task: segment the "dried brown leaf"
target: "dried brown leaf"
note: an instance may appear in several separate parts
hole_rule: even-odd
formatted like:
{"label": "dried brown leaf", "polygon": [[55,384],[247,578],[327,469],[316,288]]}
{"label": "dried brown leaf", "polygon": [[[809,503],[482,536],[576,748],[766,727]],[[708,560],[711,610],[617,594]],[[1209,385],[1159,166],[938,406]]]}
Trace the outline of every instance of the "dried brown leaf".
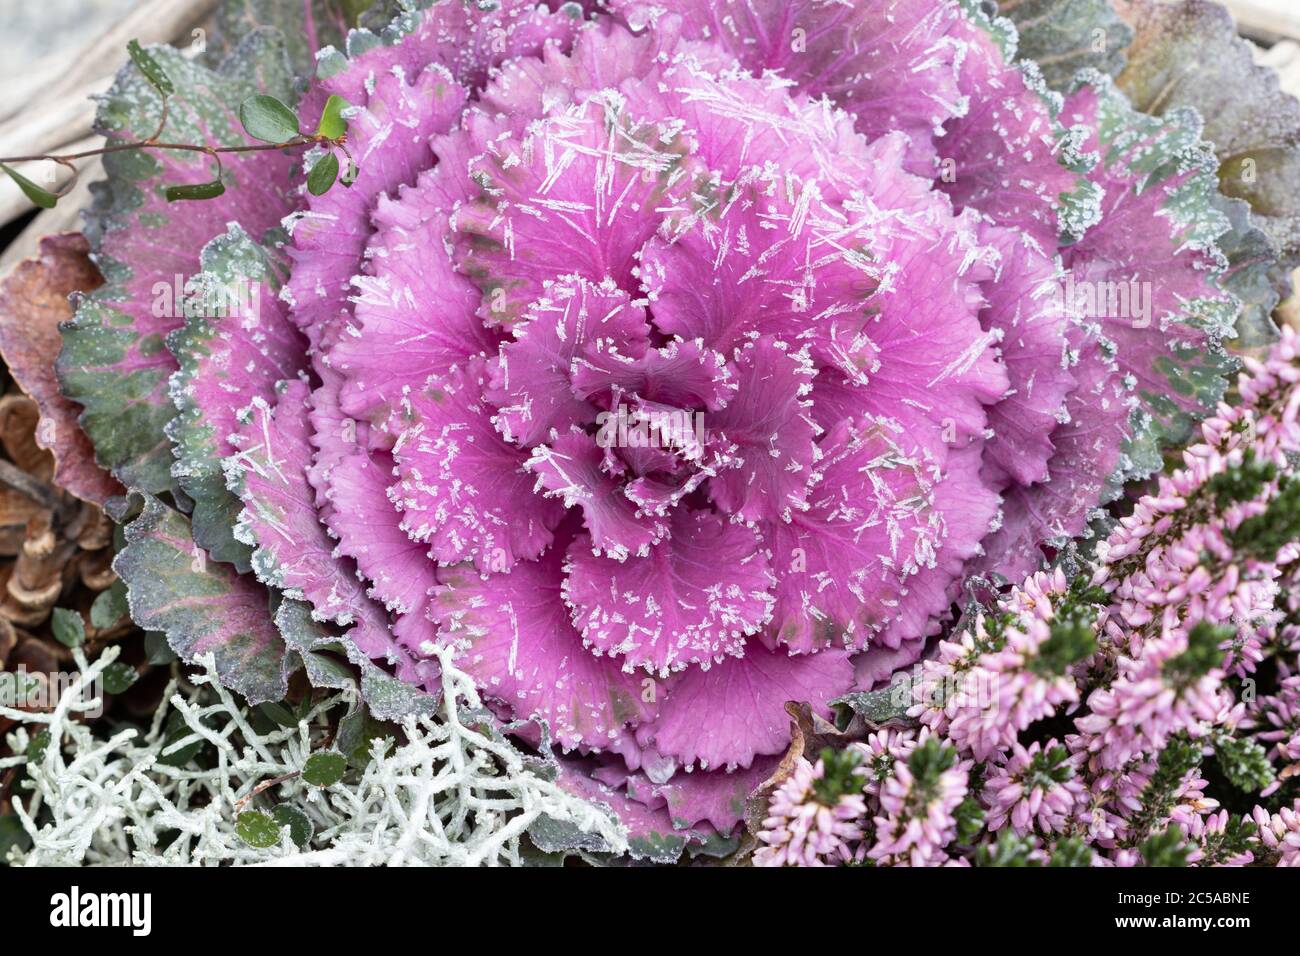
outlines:
{"label": "dried brown leaf", "polygon": [[40,407],[41,419],[36,431],[36,442],[53,453],[56,460],[55,482],[76,496],[101,505],[108,497],[124,493],[121,485],[95,463],[94,450],[77,422],[78,407],[61,394],[53,365],[62,345],[58,326],[73,315],[68,296],[74,292],[92,290],[104,281],[89,258],[87,240],[77,232],[44,237],[37,257],[21,262],[0,286],[0,350],[15,380]]}

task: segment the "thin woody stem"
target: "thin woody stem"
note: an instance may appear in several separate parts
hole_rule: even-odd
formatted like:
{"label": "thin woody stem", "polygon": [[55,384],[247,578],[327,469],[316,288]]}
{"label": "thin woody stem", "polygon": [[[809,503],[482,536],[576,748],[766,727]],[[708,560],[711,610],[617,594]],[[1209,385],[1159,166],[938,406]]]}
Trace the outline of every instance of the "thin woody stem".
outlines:
{"label": "thin woody stem", "polygon": [[135,150],[163,150],[201,152],[207,154],[216,162],[217,168],[214,181],[219,182],[223,171],[220,154],[226,154],[290,149],[315,145],[326,145],[342,150],[354,168],[355,164],[345,144],[347,137],[346,132],[334,139],[319,134],[311,135],[300,134],[288,140],[277,143],[251,144],[218,147],[196,144],[159,142],[168,121],[169,105],[167,93],[151,78],[160,96],[161,114],[157,128],[148,139],[110,145],[68,154],[45,154],[0,158],[0,164],[31,162],[55,162],[70,169],[73,177],[58,196],[66,195],[76,183],[79,173],[75,160]]}
{"label": "thin woody stem", "polygon": [[141,149],[177,150],[202,152],[210,154],[267,151],[322,144],[334,145],[343,148],[341,139],[335,140],[322,136],[299,137],[279,143],[217,147],[197,144],[163,143],[147,140],[109,146],[68,154],[46,154],[0,158],[0,163],[51,161],[66,165],[71,161],[101,155]]}

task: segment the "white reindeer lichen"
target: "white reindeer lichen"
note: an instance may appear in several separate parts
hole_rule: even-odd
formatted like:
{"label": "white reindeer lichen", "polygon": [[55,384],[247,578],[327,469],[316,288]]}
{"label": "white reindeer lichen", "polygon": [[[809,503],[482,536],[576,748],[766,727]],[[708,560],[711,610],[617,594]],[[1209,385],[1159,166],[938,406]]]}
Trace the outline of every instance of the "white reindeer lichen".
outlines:
{"label": "white reindeer lichen", "polygon": [[[0,758],[0,770],[26,764],[27,780],[12,803],[31,842],[29,850],[11,849],[9,862],[16,865],[422,865],[493,865],[526,863],[521,838],[533,824],[553,823],[584,835],[583,842],[617,854],[627,850],[626,834],[609,811],[580,800],[546,778],[542,762],[525,756],[495,731],[471,680],[441,654],[443,698],[437,716],[403,721],[404,743],[376,738],[366,767],[330,787],[313,787],[299,775],[309,755],[327,745],[326,710],[349,702],[344,693],[316,701],[297,725],[259,734],[247,719],[247,709],[217,682],[212,659],[200,659],[204,672],[170,684],[147,732],[127,729],[102,740],[76,715],[99,706],[91,692],[119,652],[114,646],[90,664],[79,648],[73,651],[81,675],[50,713],[26,713],[0,707],[0,714],[24,722],[7,736],[14,757]],[[300,848],[285,825],[277,845],[256,849],[235,830],[239,813],[273,797],[276,804],[294,807],[311,822],[311,836]],[[165,758],[202,740],[215,754],[215,767],[169,766]],[[49,743],[33,749],[34,762],[25,755],[35,735],[48,731]],[[174,712],[185,724],[180,732],[167,721]]]}

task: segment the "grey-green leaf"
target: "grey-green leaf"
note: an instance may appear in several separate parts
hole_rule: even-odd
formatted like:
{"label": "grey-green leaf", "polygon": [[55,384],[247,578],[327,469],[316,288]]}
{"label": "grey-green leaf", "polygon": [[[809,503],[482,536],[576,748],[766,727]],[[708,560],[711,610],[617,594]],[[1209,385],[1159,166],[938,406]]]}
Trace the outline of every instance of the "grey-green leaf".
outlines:
{"label": "grey-green leaf", "polygon": [[79,612],[62,608],[55,608],[52,613],[51,628],[54,637],[63,645],[70,648],[81,646],[85,642],[86,636],[84,622]]}
{"label": "grey-green leaf", "polygon": [[114,626],[126,616],[129,611],[126,598],[126,587],[119,579],[107,590],[98,595],[92,604],[90,611],[90,622],[97,630],[105,630]]}
{"label": "grey-green leaf", "polygon": [[246,132],[254,138],[269,143],[279,143],[288,141],[300,135],[298,119],[288,106],[275,97],[268,94],[255,94],[244,100],[241,104],[239,113],[241,122]]}
{"label": "grey-green leaf", "polygon": [[845,719],[851,714],[855,714],[875,724],[897,719],[904,718],[913,701],[909,684],[891,685],[874,691],[851,693],[831,701],[831,705],[837,709],[841,719]]}
{"label": "grey-green leaf", "polygon": [[144,648],[147,661],[151,664],[157,666],[165,665],[177,660],[177,657],[169,645],[165,634],[155,631],[147,631],[144,636]]}
{"label": "grey-green leaf", "polygon": [[164,631],[177,655],[190,662],[202,654],[212,654],[222,683],[244,695],[253,704],[284,698],[287,689],[286,650],[268,611],[266,589],[226,565],[211,560],[194,545],[187,518],[149,496],[139,517],[126,528],[127,545],[115,558],[113,567],[131,591],[132,617],[145,630]]}
{"label": "grey-green leaf", "polygon": [[259,705],[259,710],[270,720],[283,727],[289,728],[298,727],[298,720],[289,709],[279,702],[267,702]]}
{"label": "grey-green leaf", "polygon": [[24,754],[29,764],[38,764],[43,762],[47,749],[51,741],[51,735],[49,730],[41,730],[31,738]]}
{"label": "grey-green leaf", "polygon": [[135,683],[139,676],[137,671],[128,664],[118,661],[109,665],[103,672],[103,686],[106,693],[115,695],[123,693]]}
{"label": "grey-green leaf", "polygon": [[[177,750],[162,755],[157,762],[162,765],[179,768],[186,766],[203,750],[205,743],[203,737],[196,737]],[[167,722],[163,747],[163,751],[194,735],[184,718],[179,712],[173,711]]]}

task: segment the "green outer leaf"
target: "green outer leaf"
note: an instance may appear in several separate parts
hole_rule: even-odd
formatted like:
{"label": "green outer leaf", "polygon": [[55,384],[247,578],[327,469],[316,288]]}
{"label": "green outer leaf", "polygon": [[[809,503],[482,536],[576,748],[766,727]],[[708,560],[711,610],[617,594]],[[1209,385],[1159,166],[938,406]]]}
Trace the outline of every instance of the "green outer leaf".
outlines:
{"label": "green outer leaf", "polygon": [[[1220,4],[1199,0],[1157,4],[1148,0],[1118,0],[1114,6],[1137,33],[1128,51],[1128,64],[1116,81],[1139,109],[1159,115],[1191,107],[1204,118],[1204,138],[1213,144],[1221,164],[1218,173],[1220,189],[1227,196],[1245,201],[1252,209],[1253,221],[1234,220],[1234,232],[1256,227],[1268,236],[1280,261],[1272,270],[1258,266],[1260,244],[1257,236],[1230,235],[1225,242],[1230,252],[1256,263],[1246,277],[1229,279],[1229,288],[1253,307],[1244,315],[1243,345],[1256,345],[1267,332],[1259,314],[1272,305],[1260,289],[1260,272],[1266,272],[1275,292],[1284,297],[1290,292],[1289,271],[1300,263],[1300,102],[1280,90],[1275,72],[1255,63],[1250,44],[1238,37],[1231,15]],[[1243,247],[1253,247],[1254,253],[1243,252]]]}
{"label": "green outer leaf", "polygon": [[[193,219],[188,213],[172,213],[161,201],[161,161],[146,153],[124,152],[104,156],[108,181],[91,186],[95,197],[85,229],[106,284],[80,300],[74,319],[62,327],[63,347],[56,368],[65,394],[84,408],[79,421],[95,447],[97,462],[130,488],[151,493],[174,492],[171,450],[163,429],[176,412],[166,392],[173,362],[156,357],[157,331],[137,328],[135,315],[149,300],[149,282],[160,276],[136,275],[104,248],[104,237],[132,234],[165,248],[180,236],[197,251],[211,236],[192,241]],[[181,91],[169,100],[168,134],[178,139],[224,146],[248,143],[229,106],[261,88],[291,98],[296,90],[279,34],[261,30],[248,36],[215,73],[164,46],[153,51]],[[139,71],[128,63],[101,100],[94,125],[98,131],[117,136],[150,135],[157,126],[158,100]],[[207,156],[168,156],[169,163],[206,168]],[[182,271],[197,272],[197,264]]]}
{"label": "green outer leaf", "polygon": [[297,117],[289,108],[277,98],[268,94],[255,94],[242,101],[239,110],[240,120],[246,132],[255,139],[274,144],[288,141],[300,135],[300,129]]}
{"label": "green outer leaf", "polygon": [[1230,230],[1218,239],[1217,243],[1227,260],[1227,268],[1219,284],[1240,301],[1242,307],[1236,322],[1237,334],[1231,345],[1238,352],[1262,349],[1279,339],[1279,331],[1271,315],[1281,298],[1279,290],[1290,287],[1283,271],[1278,267],[1279,251],[1273,239],[1255,223],[1249,204],[1242,200],[1219,195],[1214,202],[1230,224]]}
{"label": "green outer leaf", "polygon": [[53,193],[44,189],[6,165],[0,163],[0,168],[13,180],[28,199],[40,208],[49,209],[55,206],[59,197]]}
{"label": "green outer leaf", "polygon": [[1106,0],[998,0],[999,13],[1015,23],[1019,36],[1018,55],[1037,63],[1047,84],[1058,91],[1068,88],[1077,71],[1084,68],[1091,68],[1112,76],[1117,75],[1125,64],[1124,49],[1132,39],[1133,31],[1120,18]]}
{"label": "green outer leaf", "polygon": [[333,140],[346,134],[348,126],[341,114],[342,110],[350,105],[346,100],[333,93],[328,97],[315,133]]}
{"label": "green outer leaf", "polygon": [[113,568],[126,583],[132,618],[143,628],[165,632],[172,647],[182,659],[193,662],[201,654],[212,653],[221,682],[244,695],[252,703],[282,699],[287,689],[288,661],[285,646],[270,616],[269,595],[262,585],[209,558],[194,544],[188,519],[155,498],[147,496],[141,515],[126,528],[127,546],[114,560]]}
{"label": "green outer leaf", "polygon": [[[1175,110],[1159,118],[1137,111],[1111,78],[1084,70],[1078,81],[1095,87],[1098,98],[1098,135],[1105,163],[1123,162],[1143,192],[1177,176],[1187,178],[1167,196],[1161,210],[1181,245],[1206,251],[1226,265],[1216,243],[1230,225],[1220,208],[1214,173],[1217,164],[1209,146],[1203,139],[1200,118],[1191,110]],[[1154,363],[1164,382],[1157,391],[1137,390],[1138,404],[1132,415],[1132,436],[1125,446],[1121,465],[1110,494],[1118,494],[1121,482],[1151,474],[1163,467],[1163,449],[1184,443],[1201,417],[1213,410],[1226,392],[1229,377],[1240,364],[1220,343],[1233,336],[1238,303],[1230,294],[1184,301],[1179,322],[1205,330],[1212,346],[1208,348],[1175,343]],[[1175,403],[1169,396],[1178,395],[1196,402],[1195,413]]]}
{"label": "green outer leaf", "polygon": [[337,752],[321,751],[310,754],[303,766],[301,774],[303,780],[314,787],[327,788],[336,784],[341,780],[347,768],[346,756]]}
{"label": "green outer leaf", "polygon": [[288,647],[300,657],[314,686],[336,689],[357,689],[375,717],[380,720],[395,720],[412,715],[429,715],[436,711],[440,699],[386,673],[360,651],[346,637],[335,634],[324,624],[313,619],[310,604],[286,597],[277,609],[274,620]]}
{"label": "green outer leaf", "polygon": [[307,182],[308,190],[314,195],[322,195],[332,187],[337,178],[339,170],[339,164],[336,155],[330,150],[314,164],[308,176]]}
{"label": "green outer leaf", "polygon": [[175,93],[175,88],[171,80],[156,59],[149,53],[144,50],[137,39],[131,39],[127,45],[128,54],[137,67],[150,83],[160,94],[167,96]]}
{"label": "green outer leaf", "polygon": [[85,643],[86,637],[84,622],[79,612],[63,608],[55,608],[52,613],[51,628],[53,635],[60,643],[69,648],[78,647]]}
{"label": "green outer leaf", "polygon": [[276,610],[274,620],[288,647],[298,655],[313,686],[341,690],[356,690],[358,683],[356,674],[329,651],[338,648],[338,638],[327,630],[325,626],[312,618],[310,606],[304,602],[290,598],[284,598]]}
{"label": "green outer leaf", "polygon": [[349,26],[355,25],[355,12],[344,10],[336,0],[301,0],[297,2],[282,0],[225,0],[218,7],[216,18],[219,37],[243,37],[256,28],[274,27],[284,36],[288,53],[294,69],[300,76],[309,77],[314,74],[316,64],[312,39],[318,47],[342,44]]}
{"label": "green outer leaf", "polygon": [[[583,830],[574,821],[558,820],[546,814],[541,814],[529,827],[527,833],[534,846],[544,854],[561,855],[556,865],[562,864],[563,857],[576,852],[605,853],[611,849],[607,842],[600,834]],[[677,849],[673,859],[680,855],[682,849]]]}

